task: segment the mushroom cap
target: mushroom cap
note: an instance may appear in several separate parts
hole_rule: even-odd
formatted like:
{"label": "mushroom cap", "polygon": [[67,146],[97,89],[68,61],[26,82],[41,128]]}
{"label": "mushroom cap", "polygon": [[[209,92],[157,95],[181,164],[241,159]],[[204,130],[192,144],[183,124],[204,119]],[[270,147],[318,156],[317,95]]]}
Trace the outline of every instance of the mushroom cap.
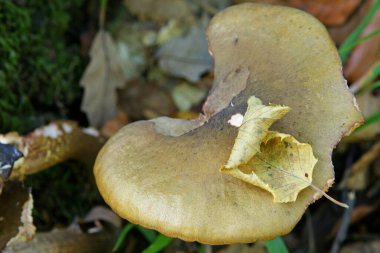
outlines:
{"label": "mushroom cap", "polygon": [[[236,127],[231,126],[228,122],[232,115],[245,112],[248,98],[253,95],[261,99],[264,104],[275,103],[291,107],[290,113],[273,125],[271,129],[292,135],[300,141],[311,144],[315,155],[318,159],[313,175],[313,184],[325,190],[333,183],[334,176],[331,158],[332,149],[344,134],[352,130],[362,119],[360,113],[341,73],[341,63],[335,47],[323,25],[313,17],[299,10],[283,7],[258,4],[243,4],[228,8],[214,17],[207,30],[210,49],[215,61],[215,79],[212,94],[226,90],[235,95],[229,98],[228,106],[211,112],[208,121],[202,125],[176,120],[174,124],[166,124],[168,131],[162,131],[162,121],[141,121],[127,125],[108,141],[99,154],[94,168],[97,184],[104,199],[118,215],[130,221],[151,229],[155,229],[168,236],[210,244],[242,243],[271,238],[290,232],[302,216],[307,206],[319,197],[310,187],[302,191],[294,203],[274,203],[272,195],[266,191],[237,179],[219,172],[219,168],[227,162],[238,131]],[[220,95],[207,102],[204,109],[217,108],[219,104],[225,105],[226,96]],[[237,96],[230,88],[236,86],[239,91]],[[233,82],[246,82],[242,86]]]}

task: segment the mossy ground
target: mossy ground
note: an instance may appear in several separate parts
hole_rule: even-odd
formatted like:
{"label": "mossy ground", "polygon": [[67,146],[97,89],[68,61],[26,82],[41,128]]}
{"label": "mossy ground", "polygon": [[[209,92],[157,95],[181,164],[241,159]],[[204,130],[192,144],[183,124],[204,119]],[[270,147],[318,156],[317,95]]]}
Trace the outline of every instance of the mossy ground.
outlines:
{"label": "mossy ground", "polygon": [[[83,9],[85,2],[81,0],[57,0],[51,1],[29,0],[0,0],[0,129],[0,133],[5,133],[11,131],[17,131],[23,134],[54,119],[69,118],[84,122],[79,107],[82,91],[79,85],[79,80],[88,60],[80,56],[80,47],[79,36],[86,23]],[[77,217],[83,216],[95,205],[102,201],[92,180],[91,169],[74,162],[66,162],[41,173],[28,177],[25,184],[31,187],[34,198],[34,220],[39,230],[48,230],[59,224],[68,225]]]}
{"label": "mossy ground", "polygon": [[80,98],[81,92],[78,81],[85,66],[84,60],[80,58],[79,49],[79,40],[74,38],[73,34],[77,28],[73,23],[78,22],[77,17],[82,17],[79,13],[84,0],[63,0],[47,1],[31,0],[25,1],[21,0],[7,1],[1,0],[0,9],[0,102],[0,132],[15,131],[28,131],[52,119],[66,117],[69,113],[70,105]]}

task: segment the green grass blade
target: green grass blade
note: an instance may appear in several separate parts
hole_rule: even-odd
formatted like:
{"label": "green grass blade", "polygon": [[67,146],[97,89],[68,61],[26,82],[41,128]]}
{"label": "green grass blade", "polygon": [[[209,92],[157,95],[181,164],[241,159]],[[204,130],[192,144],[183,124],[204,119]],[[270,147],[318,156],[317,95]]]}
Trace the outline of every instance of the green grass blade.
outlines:
{"label": "green grass blade", "polygon": [[370,69],[369,73],[365,74],[359,81],[358,87],[359,85],[360,89],[355,92],[355,95],[358,95],[363,93],[366,91],[370,91],[377,87],[371,87],[375,85],[375,83],[373,83],[380,75],[380,61],[379,61],[374,64],[374,66]]}
{"label": "green grass blade", "polygon": [[380,87],[380,81],[378,81],[374,83],[369,86],[363,87],[363,88],[358,90],[355,94],[355,95],[359,95],[365,93],[365,92],[369,92]]}
{"label": "green grass blade", "polygon": [[135,225],[130,223],[126,225],[125,225],[121,232],[120,232],[115,244],[112,251],[115,252],[119,250],[120,250],[121,247],[128,233],[133,229]]}
{"label": "green grass blade", "polygon": [[376,36],[380,34],[380,29],[378,29],[373,32],[361,38],[359,38],[353,43],[349,44],[344,47],[340,47],[339,50],[340,54],[349,54],[353,48]]}
{"label": "green grass blade", "polygon": [[373,4],[368,12],[364,18],[360,23],[347,38],[342,44],[339,49],[339,53],[343,63],[345,63],[348,57],[351,52],[351,50],[347,51],[347,48],[353,48],[352,45],[354,45],[360,37],[360,36],[365,28],[369,23],[372,19],[376,12],[380,7],[380,0],[375,0]]}
{"label": "green grass blade", "polygon": [[366,127],[379,121],[380,121],[380,111],[377,112],[371,115],[365,120],[364,124],[358,127],[354,132],[355,133],[360,131]]}
{"label": "green grass blade", "polygon": [[198,248],[197,252],[200,253],[205,253],[206,249],[205,245],[203,244],[202,244],[198,246]]}
{"label": "green grass blade", "polygon": [[266,241],[264,243],[269,253],[289,253],[289,252],[284,242],[281,237],[277,237],[273,239],[272,240]]}
{"label": "green grass blade", "polygon": [[137,228],[142,235],[143,233],[143,235],[147,240],[147,241],[151,243],[155,240],[157,236],[157,232],[153,230],[147,229],[140,226],[137,227]]}
{"label": "green grass blade", "polygon": [[160,251],[166,247],[172,240],[172,238],[167,237],[161,234],[159,235],[158,235],[154,242],[147,248],[142,252],[145,253],[156,253]]}

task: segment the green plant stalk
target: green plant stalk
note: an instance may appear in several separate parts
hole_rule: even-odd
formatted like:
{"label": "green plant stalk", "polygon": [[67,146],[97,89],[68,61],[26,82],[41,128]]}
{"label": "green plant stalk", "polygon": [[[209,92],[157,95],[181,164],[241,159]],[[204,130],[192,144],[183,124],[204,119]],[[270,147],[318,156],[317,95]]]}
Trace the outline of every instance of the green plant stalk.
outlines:
{"label": "green plant stalk", "polygon": [[360,95],[366,92],[369,92],[380,87],[380,81],[378,81],[374,83],[369,86],[363,87],[363,88],[358,90],[355,94],[356,95]]}
{"label": "green plant stalk", "polygon": [[344,54],[348,53],[349,54],[353,48],[359,45],[376,36],[380,34],[380,29],[377,29],[377,30],[363,37],[358,39],[353,43],[345,47],[341,47],[339,50],[340,54]]}
{"label": "green plant stalk", "polygon": [[374,87],[375,83],[371,83],[380,75],[380,61],[373,66],[368,74],[363,78],[361,79],[364,79],[359,81],[361,82],[360,84],[361,88],[357,91],[354,93],[357,95],[362,94],[363,92],[372,90],[377,87]]}
{"label": "green plant stalk", "polygon": [[121,249],[123,243],[125,239],[128,234],[135,226],[134,224],[128,223],[128,224],[124,226],[117,239],[113,248],[112,252],[116,252]]}
{"label": "green plant stalk", "polygon": [[147,248],[141,253],[156,253],[160,251],[169,245],[169,244],[172,240],[172,238],[167,237],[161,234],[159,235],[158,235],[154,242]]}
{"label": "green plant stalk", "polygon": [[157,232],[153,230],[147,229],[140,226],[137,226],[137,228],[142,235],[146,238],[149,243],[153,243],[157,236]]}
{"label": "green plant stalk", "polygon": [[365,120],[364,124],[358,127],[354,132],[355,133],[356,133],[362,130],[366,127],[379,121],[380,121],[380,111],[377,112],[371,115]]}

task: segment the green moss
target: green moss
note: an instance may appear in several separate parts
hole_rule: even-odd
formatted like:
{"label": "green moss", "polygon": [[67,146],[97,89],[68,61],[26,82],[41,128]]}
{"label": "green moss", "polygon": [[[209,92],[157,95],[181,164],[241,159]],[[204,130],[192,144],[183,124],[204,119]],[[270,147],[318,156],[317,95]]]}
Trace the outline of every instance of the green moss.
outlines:
{"label": "green moss", "polygon": [[83,70],[83,64],[79,56],[78,44],[67,41],[67,34],[70,24],[71,14],[75,13],[81,6],[83,0],[57,0],[51,1],[29,0],[18,0],[12,1],[0,0],[0,113],[0,133],[12,130],[21,131],[27,131],[55,117],[64,117],[67,112],[67,107],[80,97],[80,89],[78,83],[79,78]]}
{"label": "green moss", "polygon": [[31,187],[34,200],[34,207],[33,211],[34,223],[37,227],[39,231],[48,231],[58,224],[67,226],[71,224],[75,218],[84,217],[94,206],[101,205],[105,205],[97,190],[91,169],[81,165],[73,161],[67,161],[42,172],[28,176],[25,182],[27,186]]}

